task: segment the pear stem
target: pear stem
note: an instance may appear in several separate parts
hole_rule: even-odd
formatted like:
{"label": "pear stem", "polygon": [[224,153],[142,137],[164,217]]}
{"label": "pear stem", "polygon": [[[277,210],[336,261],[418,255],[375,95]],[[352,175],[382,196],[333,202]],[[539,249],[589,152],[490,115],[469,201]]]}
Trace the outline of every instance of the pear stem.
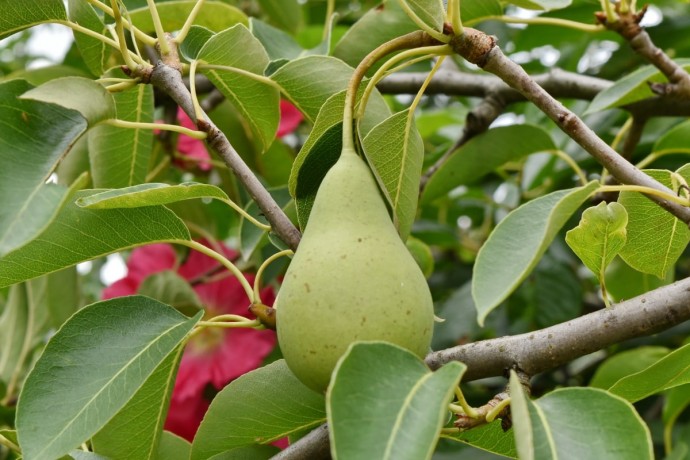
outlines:
{"label": "pear stem", "polygon": [[353,134],[354,110],[358,88],[366,73],[376,62],[391,53],[399,50],[443,44],[423,31],[419,30],[396,38],[385,43],[376,48],[372,51],[362,60],[354,71],[347,88],[345,100],[343,123],[343,152],[349,151],[355,153],[355,146]]}

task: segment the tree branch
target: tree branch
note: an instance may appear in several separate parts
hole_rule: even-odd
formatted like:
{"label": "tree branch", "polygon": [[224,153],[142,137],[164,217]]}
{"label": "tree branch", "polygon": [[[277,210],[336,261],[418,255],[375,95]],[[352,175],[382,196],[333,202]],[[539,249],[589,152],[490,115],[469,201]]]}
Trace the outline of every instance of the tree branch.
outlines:
{"label": "tree branch", "polygon": [[[523,69],[504,55],[493,38],[475,29],[465,28],[465,33],[452,39],[450,43],[456,52],[469,61],[498,76],[510,86],[518,91],[557,124],[559,128],[574,140],[601,164],[621,183],[640,185],[672,194],[672,191],[636,168],[601,139],[577,116],[550,95],[529,76]],[[648,197],[685,223],[690,225],[690,209],[675,203],[653,196]]]}
{"label": "tree branch", "polygon": [[[280,207],[235,150],[225,135],[209,118],[205,120],[197,120],[197,126],[202,130],[208,133],[207,141],[208,145],[215,149],[255,201],[270,224],[276,235],[288,245],[291,249],[295,250],[301,237],[299,230],[295,227]],[[189,115],[192,120],[196,119],[189,90],[185,86],[179,71],[163,63],[158,63],[153,69],[149,77],[152,84],[166,93]]]}

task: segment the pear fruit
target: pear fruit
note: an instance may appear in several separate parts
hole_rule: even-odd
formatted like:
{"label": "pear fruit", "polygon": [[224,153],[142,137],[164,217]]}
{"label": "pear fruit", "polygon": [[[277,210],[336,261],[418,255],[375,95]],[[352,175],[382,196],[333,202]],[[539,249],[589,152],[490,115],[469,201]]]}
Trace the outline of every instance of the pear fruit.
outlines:
{"label": "pear fruit", "polygon": [[380,340],[399,345],[422,357],[429,351],[434,321],[432,298],[425,278],[396,231],[372,174],[365,162],[351,149],[345,149],[320,186],[300,244],[287,271],[275,303],[278,340],[288,367],[308,387],[321,392],[327,388],[333,369],[350,344],[356,341]]}

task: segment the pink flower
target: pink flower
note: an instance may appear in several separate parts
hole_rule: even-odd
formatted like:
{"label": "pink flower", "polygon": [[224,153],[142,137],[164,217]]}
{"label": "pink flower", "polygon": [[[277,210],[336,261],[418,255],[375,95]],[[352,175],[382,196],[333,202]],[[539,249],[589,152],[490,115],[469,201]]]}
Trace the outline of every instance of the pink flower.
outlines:
{"label": "pink flower", "polygon": [[[241,375],[260,366],[263,360],[275,346],[275,334],[271,331],[258,331],[250,329],[233,329],[207,328],[188,342],[181,360],[173,392],[165,428],[191,441],[210,403],[209,393],[213,394]],[[178,274],[188,280],[194,280],[193,288],[204,305],[208,318],[222,314],[246,314],[250,301],[240,283],[226,270],[219,271],[220,263],[194,250],[177,270]],[[106,299],[119,296],[135,294],[142,281],[152,274],[175,268],[177,258],[172,246],[165,244],[153,244],[135,249],[127,261],[128,272],[127,276],[103,290],[102,298]],[[275,296],[271,287],[261,290],[261,298],[268,306],[273,303]],[[232,260],[238,255],[223,245],[224,255]],[[254,275],[245,274],[250,283],[254,283]],[[213,281],[203,281],[204,275],[209,275]]]}
{"label": "pink flower", "polygon": [[281,99],[280,104],[280,109],[281,117],[277,133],[277,137],[282,137],[295,131],[303,119],[302,113],[290,102]]}

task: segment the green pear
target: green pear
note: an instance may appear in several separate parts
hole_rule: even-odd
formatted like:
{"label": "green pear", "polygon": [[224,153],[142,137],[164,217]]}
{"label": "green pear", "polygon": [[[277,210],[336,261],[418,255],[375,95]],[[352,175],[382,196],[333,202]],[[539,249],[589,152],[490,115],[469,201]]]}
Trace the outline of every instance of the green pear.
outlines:
{"label": "green pear", "polygon": [[399,236],[391,220],[374,178],[365,162],[352,149],[345,149],[339,159],[326,175],[318,191],[304,234],[286,274],[275,303],[278,340],[288,367],[307,386],[317,391],[323,391],[327,388],[333,369],[350,344],[357,341],[381,340],[399,345],[422,357],[429,351],[434,321],[433,303],[426,279]]}

